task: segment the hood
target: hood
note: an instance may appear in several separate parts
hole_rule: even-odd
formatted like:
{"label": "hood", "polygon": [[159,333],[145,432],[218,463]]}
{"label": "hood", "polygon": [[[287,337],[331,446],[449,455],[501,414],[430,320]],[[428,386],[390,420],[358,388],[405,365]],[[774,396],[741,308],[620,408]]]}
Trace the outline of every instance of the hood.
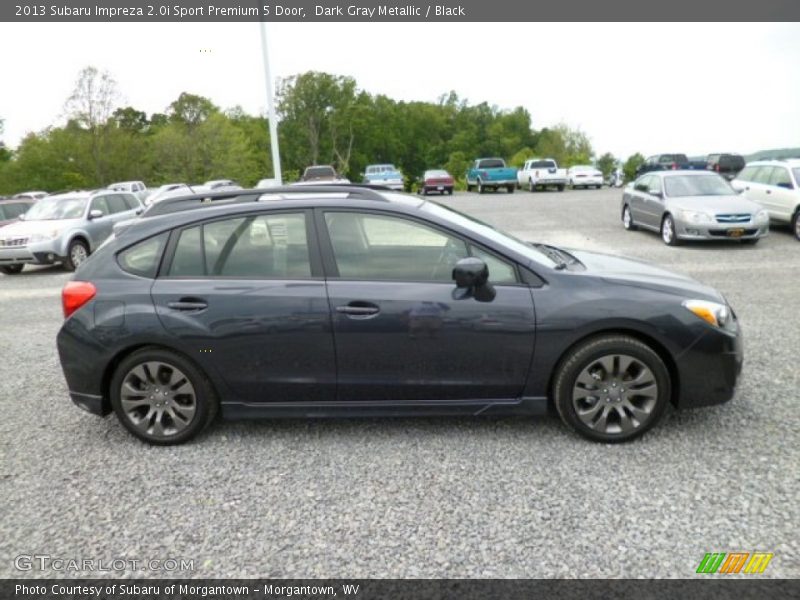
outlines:
{"label": "hood", "polygon": [[699,282],[691,277],[675,273],[648,262],[614,255],[580,250],[568,250],[586,266],[587,273],[602,278],[607,282],[655,290],[689,298],[705,299],[717,302],[724,302],[722,295],[714,288]]}
{"label": "hood", "polygon": [[62,219],[60,220],[46,220],[24,221],[17,221],[5,226],[0,229],[0,237],[21,236],[28,236],[34,234],[53,231],[55,229],[61,230],[80,222],[80,219]]}
{"label": "hood", "polygon": [[753,214],[759,212],[763,207],[757,203],[747,199],[739,195],[727,195],[723,196],[697,196],[682,198],[667,198],[671,206],[686,210],[695,211],[705,211],[714,214],[744,213]]}

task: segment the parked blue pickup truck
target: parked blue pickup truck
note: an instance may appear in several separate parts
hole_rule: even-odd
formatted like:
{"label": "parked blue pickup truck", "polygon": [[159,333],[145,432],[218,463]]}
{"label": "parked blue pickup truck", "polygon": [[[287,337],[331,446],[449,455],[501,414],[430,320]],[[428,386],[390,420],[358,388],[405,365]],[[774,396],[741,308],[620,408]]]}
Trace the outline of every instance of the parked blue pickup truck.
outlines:
{"label": "parked blue pickup truck", "polygon": [[504,160],[500,158],[482,158],[474,161],[473,167],[468,170],[466,175],[467,187],[467,191],[471,191],[475,187],[478,192],[482,194],[489,189],[496,191],[500,188],[506,188],[508,193],[513,193],[517,184],[517,169],[507,167]]}

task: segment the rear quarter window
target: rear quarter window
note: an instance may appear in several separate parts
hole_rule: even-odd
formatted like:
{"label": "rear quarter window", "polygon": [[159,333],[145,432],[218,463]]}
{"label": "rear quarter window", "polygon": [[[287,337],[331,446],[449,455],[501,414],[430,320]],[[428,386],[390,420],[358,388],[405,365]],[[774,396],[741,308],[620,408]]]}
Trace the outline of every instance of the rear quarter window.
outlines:
{"label": "rear quarter window", "polygon": [[168,235],[166,232],[139,242],[118,253],[117,260],[120,267],[126,272],[136,275],[149,278],[155,278]]}

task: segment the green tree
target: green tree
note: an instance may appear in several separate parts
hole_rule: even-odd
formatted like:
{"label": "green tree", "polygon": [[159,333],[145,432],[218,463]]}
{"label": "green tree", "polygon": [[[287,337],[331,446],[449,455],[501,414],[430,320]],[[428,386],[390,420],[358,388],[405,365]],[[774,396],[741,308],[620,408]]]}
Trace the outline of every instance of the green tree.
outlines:
{"label": "green tree", "polygon": [[606,152],[601,156],[597,159],[596,164],[597,168],[603,173],[604,178],[608,178],[611,174],[617,167],[618,162],[616,158],[610,153]]}
{"label": "green tree", "polygon": [[637,152],[630,156],[625,162],[623,166],[623,171],[626,181],[633,181],[636,177],[636,173],[638,169],[645,161],[645,159],[643,155]]}

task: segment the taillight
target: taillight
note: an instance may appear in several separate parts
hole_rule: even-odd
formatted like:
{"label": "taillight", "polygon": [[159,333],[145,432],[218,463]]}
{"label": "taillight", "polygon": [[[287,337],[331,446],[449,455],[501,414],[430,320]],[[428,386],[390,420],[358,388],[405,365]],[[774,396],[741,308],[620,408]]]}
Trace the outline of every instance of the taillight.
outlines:
{"label": "taillight", "polygon": [[96,288],[91,282],[71,281],[66,283],[62,291],[62,304],[64,316],[66,318],[90,301],[96,294]]}
{"label": "taillight", "polygon": [[720,171],[720,166],[718,163],[714,165],[714,169],[718,174]]}
{"label": "taillight", "polygon": [[677,163],[673,163],[672,166],[672,170],[677,170],[678,166],[678,164]]}

